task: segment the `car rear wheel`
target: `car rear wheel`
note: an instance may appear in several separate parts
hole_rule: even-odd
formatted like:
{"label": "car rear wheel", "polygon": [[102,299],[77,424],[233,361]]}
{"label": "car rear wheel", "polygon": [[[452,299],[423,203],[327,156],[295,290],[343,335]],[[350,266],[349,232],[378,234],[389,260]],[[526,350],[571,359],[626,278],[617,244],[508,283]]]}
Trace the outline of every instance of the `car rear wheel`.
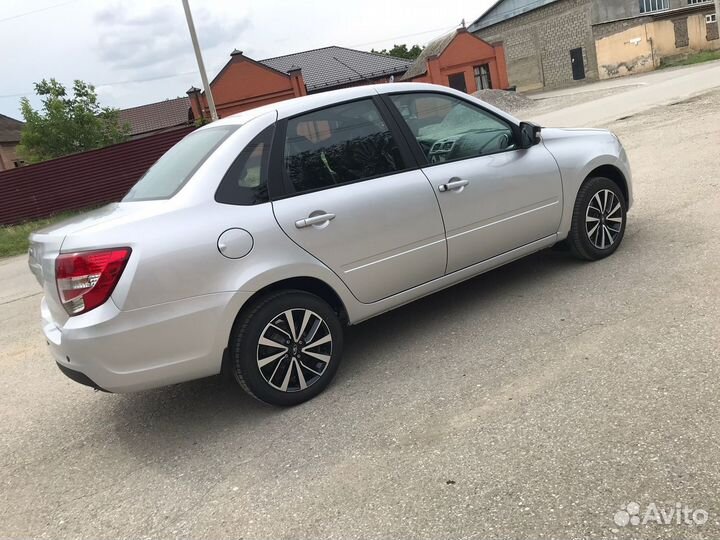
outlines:
{"label": "car rear wheel", "polygon": [[337,314],[323,299],[303,291],[278,291],[263,297],[253,304],[248,313],[236,323],[230,342],[231,368],[236,379],[243,389],[256,398],[267,403],[280,406],[289,406],[298,404],[313,398],[325,389],[337,371],[342,353],[343,339],[342,325]]}
{"label": "car rear wheel", "polygon": [[577,196],[573,214],[571,230],[568,237],[568,243],[574,255],[581,259],[593,261],[601,259],[610,255],[616,251],[622,241],[625,233],[627,205],[624,195],[616,183],[607,178],[595,177],[587,180],[581,187]]}

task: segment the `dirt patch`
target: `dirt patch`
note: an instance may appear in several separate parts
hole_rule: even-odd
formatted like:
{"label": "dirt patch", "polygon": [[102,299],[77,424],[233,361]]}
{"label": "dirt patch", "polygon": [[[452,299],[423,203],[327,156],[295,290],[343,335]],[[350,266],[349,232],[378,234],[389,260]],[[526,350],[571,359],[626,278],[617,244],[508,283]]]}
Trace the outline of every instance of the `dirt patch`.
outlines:
{"label": "dirt patch", "polygon": [[542,98],[532,98],[532,106],[529,110],[535,115],[543,114],[552,112],[573,106],[583,104],[614,95],[623,93],[638,87],[634,85],[607,88],[596,90],[580,90],[576,93],[572,94]]}
{"label": "dirt patch", "polygon": [[579,89],[576,93],[549,97],[530,97],[521,93],[499,90],[483,90],[473,93],[473,96],[516,116],[526,116],[543,114],[624,92],[637,87],[632,85],[619,87],[605,88],[597,90]]}

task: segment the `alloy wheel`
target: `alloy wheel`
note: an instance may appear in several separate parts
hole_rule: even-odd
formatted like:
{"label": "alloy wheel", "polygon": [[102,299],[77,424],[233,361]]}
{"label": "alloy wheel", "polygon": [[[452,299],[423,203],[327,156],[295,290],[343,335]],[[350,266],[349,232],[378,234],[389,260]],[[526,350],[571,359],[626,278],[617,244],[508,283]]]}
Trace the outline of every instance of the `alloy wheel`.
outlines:
{"label": "alloy wheel", "polygon": [[602,189],[595,194],[591,199],[588,205],[585,218],[586,230],[587,235],[591,243],[598,249],[604,250],[610,248],[616,241],[622,230],[623,222],[623,218],[622,203],[615,193],[608,189]]}
{"label": "alloy wheel", "polygon": [[318,381],[328,367],[332,354],[332,335],[326,322],[313,311],[301,308],[287,310],[275,316],[265,327],[258,342],[257,351],[257,366],[263,378],[272,387],[283,392],[295,392],[304,390]]}

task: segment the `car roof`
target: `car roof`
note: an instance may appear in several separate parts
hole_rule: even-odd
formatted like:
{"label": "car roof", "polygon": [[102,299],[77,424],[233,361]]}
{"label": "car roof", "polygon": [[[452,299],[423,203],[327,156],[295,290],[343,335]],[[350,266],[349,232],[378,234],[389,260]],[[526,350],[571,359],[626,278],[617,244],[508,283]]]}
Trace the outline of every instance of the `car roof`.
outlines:
{"label": "car roof", "polygon": [[359,86],[307,95],[265,105],[229,116],[202,127],[201,130],[226,125],[243,125],[258,117],[270,113],[275,114],[277,120],[287,118],[308,111],[355,99],[381,94],[401,92],[438,92],[458,97],[463,100],[474,102],[515,124],[521,122],[516,118],[507,112],[480,100],[464,92],[444,86],[427,83],[401,82],[397,83],[385,83]]}
{"label": "car roof", "polygon": [[212,126],[245,124],[252,119],[267,113],[275,111],[278,119],[286,118],[304,112],[341,102],[374,95],[401,91],[405,92],[412,91],[438,91],[450,94],[459,94],[467,98],[467,95],[443,86],[425,83],[406,83],[387,83],[359,86],[307,95],[277,102],[234,114],[212,123]]}

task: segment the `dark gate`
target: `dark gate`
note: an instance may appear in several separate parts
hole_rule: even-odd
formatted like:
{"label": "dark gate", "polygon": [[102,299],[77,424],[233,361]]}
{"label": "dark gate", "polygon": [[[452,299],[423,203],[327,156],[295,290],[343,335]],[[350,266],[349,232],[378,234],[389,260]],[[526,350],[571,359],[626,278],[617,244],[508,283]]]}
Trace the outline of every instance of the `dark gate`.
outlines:
{"label": "dark gate", "polygon": [[570,51],[571,62],[572,66],[573,80],[581,80],[585,78],[585,71],[582,48],[577,48]]}

